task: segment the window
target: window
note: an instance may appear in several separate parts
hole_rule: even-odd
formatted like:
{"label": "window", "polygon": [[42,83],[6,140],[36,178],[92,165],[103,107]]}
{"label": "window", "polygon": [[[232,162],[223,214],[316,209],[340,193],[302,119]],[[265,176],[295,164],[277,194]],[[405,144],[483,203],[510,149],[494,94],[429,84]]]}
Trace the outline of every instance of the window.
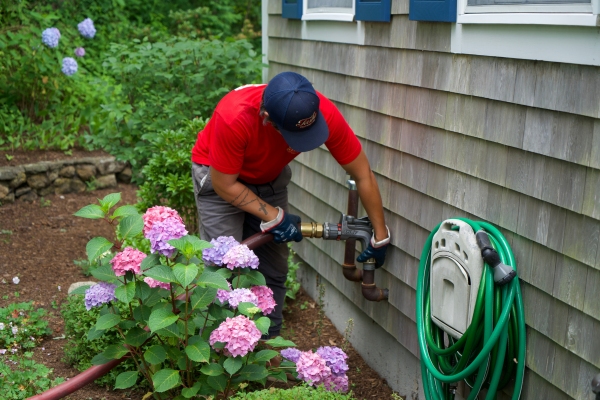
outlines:
{"label": "window", "polygon": [[372,21],[389,22],[391,17],[391,0],[282,0],[282,18],[301,19],[306,21],[317,20],[342,21]]}

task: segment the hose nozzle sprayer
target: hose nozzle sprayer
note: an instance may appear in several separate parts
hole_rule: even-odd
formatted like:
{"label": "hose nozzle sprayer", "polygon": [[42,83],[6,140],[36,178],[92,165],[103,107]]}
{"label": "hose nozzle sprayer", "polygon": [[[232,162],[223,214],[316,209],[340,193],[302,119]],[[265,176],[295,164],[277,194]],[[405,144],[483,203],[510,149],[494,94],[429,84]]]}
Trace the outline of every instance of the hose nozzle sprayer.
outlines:
{"label": "hose nozzle sprayer", "polygon": [[492,268],[494,276],[494,281],[497,285],[502,286],[510,282],[517,275],[515,270],[511,267],[502,263],[497,251],[493,247],[487,233],[482,230],[476,231],[476,240],[481,252],[484,262],[488,264]]}

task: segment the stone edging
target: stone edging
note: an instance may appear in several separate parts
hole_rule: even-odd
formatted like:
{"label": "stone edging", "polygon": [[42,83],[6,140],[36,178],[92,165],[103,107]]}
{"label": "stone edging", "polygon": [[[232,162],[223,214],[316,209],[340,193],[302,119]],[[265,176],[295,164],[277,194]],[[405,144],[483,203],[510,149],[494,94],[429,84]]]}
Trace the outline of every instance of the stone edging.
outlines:
{"label": "stone edging", "polygon": [[117,182],[129,183],[131,179],[131,169],[127,162],[116,161],[113,156],[107,157],[92,157],[72,158],[54,161],[42,161],[37,163],[14,166],[0,167],[0,203],[11,203],[16,200],[29,201],[34,201],[40,196],[45,196],[49,194],[63,194],[85,192],[88,188],[91,190],[108,188],[117,186]]}

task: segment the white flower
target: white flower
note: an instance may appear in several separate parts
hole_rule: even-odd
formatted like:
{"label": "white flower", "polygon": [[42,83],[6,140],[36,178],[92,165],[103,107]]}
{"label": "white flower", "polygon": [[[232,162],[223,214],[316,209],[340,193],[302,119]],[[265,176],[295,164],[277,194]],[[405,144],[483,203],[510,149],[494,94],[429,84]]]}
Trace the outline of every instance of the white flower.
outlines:
{"label": "white flower", "polygon": [[4,323],[0,323],[0,330],[3,330],[5,328],[5,324]]}
{"label": "white flower", "polygon": [[13,335],[16,335],[18,333],[18,329],[15,325],[14,327],[13,325],[12,330]]}
{"label": "white flower", "polygon": [[13,277],[12,281],[13,281],[14,284],[18,284],[20,283],[20,279],[17,277]]}
{"label": "white flower", "polygon": [[58,291],[61,291],[61,287],[60,284],[58,287]]}
{"label": "white flower", "polygon": [[0,349],[0,354],[2,355],[6,353],[8,351],[5,349]]}

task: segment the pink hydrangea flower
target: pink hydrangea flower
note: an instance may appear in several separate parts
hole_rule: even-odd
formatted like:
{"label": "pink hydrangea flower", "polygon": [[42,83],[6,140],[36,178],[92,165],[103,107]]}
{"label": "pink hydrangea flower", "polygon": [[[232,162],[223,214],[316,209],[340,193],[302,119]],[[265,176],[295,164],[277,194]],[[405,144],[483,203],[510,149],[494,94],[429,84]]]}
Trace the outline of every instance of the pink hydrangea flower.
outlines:
{"label": "pink hydrangea flower", "polygon": [[209,339],[209,343],[214,346],[215,342],[221,342],[225,343],[225,349],[230,352],[233,357],[244,356],[249,352],[253,350],[261,337],[261,333],[256,326],[254,322],[243,315],[240,315],[233,318],[226,318],[217,329],[212,332]]}
{"label": "pink hydrangea flower", "polygon": [[152,253],[158,253],[167,257],[171,257],[176,251],[176,249],[168,243],[169,240],[178,239],[188,234],[183,223],[180,218],[168,218],[162,221],[155,221],[146,236],[150,241]]}
{"label": "pink hydrangea flower", "polygon": [[327,381],[331,374],[331,370],[321,356],[311,351],[302,352],[296,363],[296,369],[298,373],[298,378],[299,378],[305,381],[311,386],[317,386]]}
{"label": "pink hydrangea flower", "polygon": [[254,293],[258,299],[258,303],[257,305],[265,315],[270,314],[275,308],[277,304],[274,299],[272,290],[266,286],[255,286],[251,288],[252,293]]}
{"label": "pink hydrangea flower", "polygon": [[231,248],[223,257],[222,261],[228,269],[233,270],[236,268],[247,268],[257,269],[259,264],[259,260],[253,251],[249,249],[247,245],[241,244]]}
{"label": "pink hydrangea flower", "polygon": [[137,275],[141,274],[141,268],[140,270],[141,263],[146,256],[146,254],[136,249],[130,247],[126,247],[122,252],[116,254],[114,258],[110,262],[114,271],[116,276],[124,276],[127,271],[132,271]]}
{"label": "pink hydrangea flower", "polygon": [[168,290],[170,290],[170,284],[159,281],[149,277],[145,277],[144,280],[151,288],[159,287]]}
{"label": "pink hydrangea flower", "polygon": [[236,308],[239,304],[239,303],[246,302],[252,303],[258,307],[258,299],[256,295],[249,289],[245,288],[239,288],[229,292],[228,300],[229,304],[232,308]]}
{"label": "pink hydrangea flower", "polygon": [[160,222],[164,221],[169,218],[177,218],[182,225],[183,222],[177,211],[171,208],[163,206],[155,206],[148,209],[142,217],[144,222],[143,232],[146,237],[155,222]]}

